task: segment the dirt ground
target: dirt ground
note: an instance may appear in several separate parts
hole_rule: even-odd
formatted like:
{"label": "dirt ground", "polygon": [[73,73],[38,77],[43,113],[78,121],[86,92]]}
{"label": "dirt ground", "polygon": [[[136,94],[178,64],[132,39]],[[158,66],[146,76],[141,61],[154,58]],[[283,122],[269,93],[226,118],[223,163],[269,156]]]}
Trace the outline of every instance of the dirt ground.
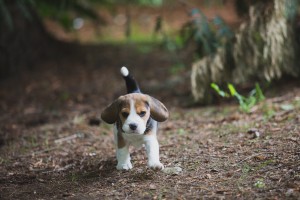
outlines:
{"label": "dirt ground", "polygon": [[[84,58],[86,65],[79,62],[47,62],[31,72],[21,73],[0,82],[0,199],[300,199],[300,82],[284,83],[279,87],[266,90],[266,100],[257,105],[250,114],[242,113],[235,102],[227,103],[211,106],[192,106],[189,88],[189,69],[181,72],[180,78],[171,73],[174,62],[171,55],[162,51],[141,52],[133,47],[103,47],[92,50],[94,56]],[[161,161],[168,168],[180,167],[182,171],[177,174],[168,173],[147,169],[145,149],[131,149],[134,168],[129,171],[117,171],[112,127],[101,121],[100,114],[104,107],[126,91],[118,68],[126,64],[139,82],[144,92],[150,94],[164,102],[170,112],[171,117],[168,121],[160,124],[159,136]]]}

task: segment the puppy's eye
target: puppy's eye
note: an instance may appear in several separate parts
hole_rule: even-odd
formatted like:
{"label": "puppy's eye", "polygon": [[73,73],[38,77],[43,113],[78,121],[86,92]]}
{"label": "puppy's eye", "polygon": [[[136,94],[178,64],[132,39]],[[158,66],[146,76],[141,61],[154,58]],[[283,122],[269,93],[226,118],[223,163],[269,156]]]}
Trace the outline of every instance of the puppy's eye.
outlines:
{"label": "puppy's eye", "polygon": [[125,112],[123,112],[121,113],[124,118],[127,118],[129,115],[129,113]]}
{"label": "puppy's eye", "polygon": [[139,114],[140,118],[141,117],[145,116],[146,112],[145,111],[141,111]]}

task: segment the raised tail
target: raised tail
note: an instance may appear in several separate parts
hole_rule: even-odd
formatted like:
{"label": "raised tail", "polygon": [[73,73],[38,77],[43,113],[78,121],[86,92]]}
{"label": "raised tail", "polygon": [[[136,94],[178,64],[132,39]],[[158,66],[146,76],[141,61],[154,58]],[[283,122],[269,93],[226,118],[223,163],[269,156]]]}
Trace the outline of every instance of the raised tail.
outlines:
{"label": "raised tail", "polygon": [[141,93],[140,89],[136,81],[133,77],[133,76],[130,75],[128,69],[124,66],[123,66],[120,71],[126,83],[127,91],[128,95],[130,93]]}

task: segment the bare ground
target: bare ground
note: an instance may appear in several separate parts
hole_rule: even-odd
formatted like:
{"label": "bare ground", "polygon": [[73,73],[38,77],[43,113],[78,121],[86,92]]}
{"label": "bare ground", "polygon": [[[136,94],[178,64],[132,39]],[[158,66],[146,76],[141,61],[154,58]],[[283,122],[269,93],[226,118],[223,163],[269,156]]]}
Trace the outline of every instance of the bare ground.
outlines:
{"label": "bare ground", "polygon": [[[254,108],[250,115],[240,112],[238,106],[234,103],[202,107],[183,107],[190,104],[188,76],[184,75],[179,79],[171,75],[170,70],[174,63],[172,56],[159,51],[142,54],[127,48],[111,48],[105,47],[96,52],[100,57],[86,58],[87,65],[74,62],[47,63],[30,73],[24,73],[1,82],[0,89],[0,199],[225,199],[300,199],[300,89],[299,82],[288,84],[283,83],[283,87],[267,91],[267,99]],[[124,83],[118,71],[121,64],[126,64],[136,76],[145,92],[150,94],[163,101],[170,110],[171,118],[160,125],[159,140],[161,148],[161,161],[167,167],[180,167],[183,171],[176,175],[147,169],[144,149],[132,149],[133,170],[122,172],[115,170],[116,162],[111,126],[100,121],[100,112],[112,100],[125,92]]]}

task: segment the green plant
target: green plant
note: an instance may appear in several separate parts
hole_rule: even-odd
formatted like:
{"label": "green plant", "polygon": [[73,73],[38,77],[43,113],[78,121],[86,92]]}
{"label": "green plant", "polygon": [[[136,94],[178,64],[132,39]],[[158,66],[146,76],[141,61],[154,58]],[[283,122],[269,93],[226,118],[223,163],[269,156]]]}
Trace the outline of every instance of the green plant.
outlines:
{"label": "green plant", "polygon": [[80,178],[78,174],[77,176],[77,174],[72,172],[69,176],[69,177],[72,183],[73,182],[77,182],[79,179]]}
{"label": "green plant", "polygon": [[178,62],[173,65],[170,69],[171,74],[177,75],[181,73],[179,72],[181,72],[185,69],[185,65],[182,63],[178,61]]}
{"label": "green plant", "polygon": [[276,113],[276,111],[275,111],[273,106],[271,105],[264,104],[262,108],[264,120],[267,120],[273,117]]}
{"label": "green plant", "polygon": [[251,166],[247,165],[249,164],[244,164],[241,169],[241,175],[238,180],[237,183],[238,188],[241,190],[242,188],[242,186],[246,179],[248,178],[249,174],[252,170]]}
{"label": "green plant", "polygon": [[250,109],[259,102],[265,99],[265,97],[258,83],[255,84],[255,88],[249,93],[248,97],[246,97],[238,93],[233,85],[229,83],[227,85],[229,92],[229,93],[222,90],[220,88],[216,83],[211,83],[211,86],[217,93],[219,96],[227,98],[234,97],[238,100],[240,107],[241,110],[248,113],[252,110]]}
{"label": "green plant", "polygon": [[265,187],[265,183],[264,183],[263,179],[258,179],[254,184],[255,187],[260,189]]}
{"label": "green plant", "polygon": [[189,11],[189,15],[193,18],[185,24],[181,29],[180,34],[182,43],[187,44],[191,42],[196,44],[197,49],[196,50],[196,56],[200,58],[206,56],[215,54],[219,47],[228,48],[228,41],[231,41],[234,35],[230,28],[220,16],[216,16],[210,21],[205,14],[200,10],[193,7]]}
{"label": "green plant", "polygon": [[247,164],[243,165],[242,171],[243,175],[243,176],[247,176],[250,171],[251,171],[251,167]]}
{"label": "green plant", "polygon": [[226,92],[220,89],[218,85],[215,83],[211,83],[211,86],[217,93],[219,95],[222,97],[230,97],[230,95]]}
{"label": "green plant", "polygon": [[181,128],[181,129],[178,130],[178,134],[181,135],[185,135],[186,133],[186,131],[185,130]]}

